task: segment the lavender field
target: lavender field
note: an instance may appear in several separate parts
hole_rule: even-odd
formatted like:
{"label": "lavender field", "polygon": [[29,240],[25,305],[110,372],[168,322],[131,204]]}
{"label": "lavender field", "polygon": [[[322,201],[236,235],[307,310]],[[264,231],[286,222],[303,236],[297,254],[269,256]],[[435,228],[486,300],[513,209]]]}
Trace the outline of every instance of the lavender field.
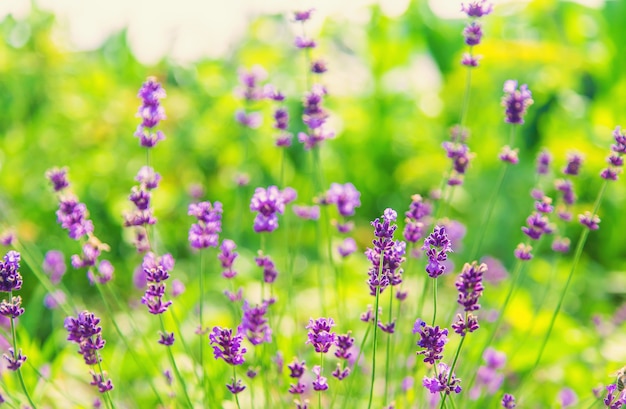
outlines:
{"label": "lavender field", "polygon": [[[146,61],[131,40],[138,34],[131,24],[89,50],[77,48],[67,35],[67,20],[33,4],[28,13],[8,13],[0,21],[0,304],[0,404],[9,408],[356,408],[605,408],[618,409],[626,404],[626,216],[626,192],[622,172],[626,143],[626,1],[477,1],[454,2],[454,12],[444,11],[444,2],[412,1],[399,8],[386,1],[354,7],[354,13],[331,12],[327,4],[304,3],[283,10],[247,11],[245,32],[221,47],[221,54],[181,60],[174,47],[185,39],[180,29],[170,31],[172,48],[156,61]],[[193,38],[193,43],[218,41],[210,36]]]}

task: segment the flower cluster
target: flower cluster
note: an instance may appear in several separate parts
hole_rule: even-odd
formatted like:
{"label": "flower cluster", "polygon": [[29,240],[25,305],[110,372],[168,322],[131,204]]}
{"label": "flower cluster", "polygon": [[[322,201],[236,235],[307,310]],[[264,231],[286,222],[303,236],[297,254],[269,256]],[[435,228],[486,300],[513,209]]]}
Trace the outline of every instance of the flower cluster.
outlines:
{"label": "flower cluster", "polygon": [[[354,344],[354,339],[351,335],[350,331],[347,332],[349,333],[341,335],[337,335],[335,344],[337,348],[334,355],[341,360],[345,361],[349,361],[352,357],[352,353],[350,351]],[[336,378],[341,381],[347,377],[350,373],[350,369],[347,365],[342,368],[341,363],[337,363],[336,369],[332,372],[332,376]]]}
{"label": "flower cluster", "polygon": [[166,97],[166,92],[158,81],[153,77],[148,77],[140,89],[137,95],[142,101],[137,113],[137,117],[141,118],[141,122],[138,126],[134,135],[139,138],[141,147],[153,148],[157,143],[165,138],[163,132],[159,130],[155,132],[154,130],[161,120],[166,118],[164,109],[160,104],[160,100]]}
{"label": "flower cluster", "polygon": [[333,318],[319,318],[315,320],[310,319],[309,324],[305,328],[309,330],[308,335],[307,344],[312,344],[317,353],[327,353],[332,345],[336,342],[337,337],[336,333],[331,330],[335,325]]}
{"label": "flower cluster", "polygon": [[241,330],[246,336],[252,345],[258,345],[262,343],[270,343],[272,339],[271,335],[272,332],[268,324],[268,320],[266,317],[269,302],[264,302],[260,305],[253,307],[246,301],[244,301],[243,308],[243,314],[241,326]]}
{"label": "flower cluster", "polygon": [[487,348],[483,354],[483,360],[485,361],[485,365],[480,366],[477,371],[476,378],[476,384],[470,392],[470,399],[477,399],[481,394],[483,390],[489,395],[495,394],[502,384],[504,380],[504,375],[498,371],[503,368],[506,362],[506,355],[502,352],[497,351],[492,348]]}
{"label": "flower cluster", "polygon": [[98,259],[102,251],[109,251],[109,246],[101,241],[93,234],[94,228],[92,221],[88,217],[88,212],[85,204],[79,202],[77,198],[67,190],[69,183],[67,176],[67,168],[54,168],[46,171],[46,176],[52,184],[55,191],[58,195],[59,201],[59,208],[56,213],[58,222],[64,228],[68,230],[70,239],[79,240],[87,236],[87,241],[82,247],[82,255],[71,255],[71,263],[74,269],[87,268],[87,276],[91,284],[97,282],[104,284],[112,279],[114,270],[112,265],[108,260],[103,260],[98,263]]}
{"label": "flower cluster", "polygon": [[312,370],[315,375],[315,379],[312,381],[313,389],[316,391],[324,391],[328,389],[328,387],[327,378],[322,375],[322,369],[320,365],[315,365]]}
{"label": "flower cluster", "polygon": [[422,319],[416,319],[412,333],[421,335],[417,345],[424,349],[417,352],[418,355],[424,355],[424,362],[434,365],[436,361],[442,359],[443,349],[448,340],[448,329],[444,328],[442,329],[438,326],[433,327],[426,324]]}
{"label": "flower cluster", "polygon": [[443,142],[442,147],[446,150],[447,156],[452,162],[452,171],[448,178],[447,183],[450,186],[462,185],[463,181],[463,176],[465,173],[473,156],[470,152],[468,145],[465,142],[467,138],[467,132],[459,126],[456,126],[451,129],[451,137],[449,141]]}
{"label": "flower cluster", "polygon": [[[11,250],[7,252],[0,262],[0,292],[8,293],[8,299],[3,299],[0,303],[0,315],[10,319],[12,323],[14,319],[20,316],[24,313],[24,308],[21,307],[22,300],[20,296],[13,296],[13,292],[21,289],[23,282],[22,277],[19,271],[21,256],[19,252]],[[13,347],[8,349],[9,354],[3,354],[3,356],[8,362],[8,369],[15,371],[19,369],[26,360],[26,356],[22,355],[21,350],[16,352]]]}
{"label": "flower cluster", "polygon": [[520,125],[524,123],[524,117],[528,108],[533,102],[531,92],[526,84],[524,84],[518,87],[518,82],[514,80],[507,80],[504,84],[503,90],[505,94],[502,100],[502,104],[505,108],[505,121],[508,123]]}
{"label": "flower cluster", "polygon": [[608,167],[601,171],[601,177],[606,180],[616,181],[624,163],[623,158],[624,153],[626,153],[626,133],[622,131],[620,126],[618,126],[613,130],[613,135],[615,142],[611,147],[611,153],[607,158]]}
{"label": "flower cluster", "polygon": [[147,226],[156,224],[157,220],[153,215],[153,209],[150,207],[151,203],[151,191],[158,187],[161,176],[150,167],[144,166],[138,172],[135,179],[139,184],[131,188],[129,199],[134,204],[134,211],[124,214],[124,227],[135,227],[135,239],[134,244],[138,252],[142,253],[150,250],[150,244],[148,238]]}
{"label": "flower cluster", "polygon": [[490,3],[486,3],[486,0],[479,0],[469,3],[468,5],[462,4],[462,10],[466,15],[472,19],[466,26],[463,31],[465,42],[469,47],[469,52],[463,55],[462,64],[468,67],[474,67],[478,66],[478,57],[473,55],[473,47],[479,44],[483,36],[482,27],[478,19],[491,13],[493,9],[493,5]]}
{"label": "flower cluster", "polygon": [[287,366],[290,371],[290,377],[296,379],[296,384],[290,384],[289,393],[299,395],[304,393],[306,389],[306,385],[301,382],[301,377],[302,378],[306,369],[305,361],[299,362],[295,357],[293,362]]}
{"label": "flower cluster", "polygon": [[211,247],[217,247],[219,240],[219,234],[221,231],[221,222],[223,209],[221,203],[216,201],[215,203],[205,202],[193,203],[189,205],[188,211],[188,215],[196,217],[198,222],[191,225],[189,232],[189,241],[191,246],[196,249],[201,249]]}
{"label": "flower cluster", "polygon": [[452,392],[459,394],[462,389],[460,385],[461,380],[457,378],[454,374],[450,374],[450,368],[445,363],[439,363],[437,367],[437,374],[433,377],[423,377],[423,386],[432,394],[438,394],[443,393],[447,395],[451,394]]}
{"label": "flower cluster", "polygon": [[56,213],[58,222],[63,228],[67,230],[70,238],[77,240],[92,233],[94,229],[93,223],[89,218],[88,212],[85,204],[78,201],[76,197],[67,191],[69,184],[67,176],[67,168],[57,169],[59,168],[52,168],[46,172],[46,176],[52,184],[54,191],[59,194],[59,208]]}
{"label": "flower cluster", "polygon": [[417,194],[411,196],[411,202],[408,210],[405,214],[405,219],[406,223],[403,232],[403,236],[406,241],[410,243],[416,243],[423,238],[426,222],[426,218],[431,215],[432,209],[430,205],[424,201],[421,195]]}
{"label": "flower cluster", "polygon": [[[247,350],[241,346],[243,339],[243,335],[239,328],[237,334],[233,336],[233,330],[216,326],[209,335],[210,343],[213,347],[214,356],[216,360],[221,358],[228,364],[234,366],[240,365],[245,362],[244,355]],[[227,389],[233,394],[238,394],[246,388],[242,384],[241,380],[232,379],[231,383],[226,385]]]}
{"label": "flower cluster", "polygon": [[296,193],[294,189],[288,187],[281,191],[277,187],[272,185],[267,188],[256,188],[250,204],[250,211],[258,212],[255,218],[253,227],[255,232],[271,232],[278,228],[278,218],[277,214],[283,214],[285,209],[285,205],[293,201],[296,197]]}
{"label": "flower cluster", "polygon": [[516,405],[515,399],[513,395],[505,393],[501,401],[501,406],[505,409],[513,409],[517,406]]}
{"label": "flower cluster", "polygon": [[326,123],[329,115],[327,111],[323,106],[324,98],[327,94],[326,88],[319,84],[315,84],[310,91],[304,97],[304,104],[302,121],[308,128],[307,132],[298,132],[298,140],[303,144],[305,149],[309,150],[314,148],[320,144],[325,140],[334,138],[335,133],[326,129]]}
{"label": "flower cluster", "polygon": [[[102,328],[98,325],[101,321],[94,314],[88,311],[82,311],[75,317],[67,317],[63,325],[68,332],[68,336],[67,340],[75,343],[79,345],[79,352],[83,357],[86,364],[91,366],[96,365],[102,360],[99,355],[98,351],[104,348],[105,342],[101,335]],[[104,374],[97,374],[92,370],[92,380],[91,384],[98,387],[99,392],[103,393],[114,388],[111,380],[104,380]]]}
{"label": "flower cluster", "polygon": [[444,226],[435,226],[433,231],[424,241],[422,249],[428,257],[428,263],[426,267],[426,271],[431,278],[436,278],[443,274],[446,268],[443,262],[447,260],[447,253],[452,251],[451,241],[449,239],[446,230]]}
{"label": "flower cluster", "polygon": [[607,395],[604,399],[604,404],[607,408],[612,409],[619,409],[623,407],[626,403],[626,391],[619,389],[616,384],[611,384],[606,387]]}
{"label": "flower cluster", "polygon": [[263,281],[269,284],[273,283],[277,279],[278,272],[273,261],[270,256],[266,256],[259,252],[259,256],[255,258],[256,265],[263,269]]}
{"label": "flower cluster", "polygon": [[476,317],[472,312],[480,309],[480,305],[478,301],[483,292],[483,275],[487,270],[487,265],[483,263],[479,265],[476,261],[471,264],[465,264],[455,284],[459,292],[457,301],[464,309],[465,315],[458,314],[457,320],[452,326],[455,332],[462,336],[469,332],[473,332],[478,329],[479,325]]}
{"label": "flower cluster", "polygon": [[233,267],[235,259],[238,257],[238,253],[235,250],[236,246],[235,242],[229,239],[224,239],[219,247],[220,251],[217,256],[222,268],[223,268],[222,275],[225,278],[230,279],[234,278],[237,274]]}
{"label": "flower cluster", "polygon": [[148,252],[144,257],[142,264],[142,268],[146,278],[147,286],[145,293],[141,300],[142,304],[145,304],[151,314],[161,314],[165,312],[172,303],[172,301],[168,301],[164,302],[163,297],[165,294],[166,285],[165,281],[170,277],[169,272],[174,268],[174,259],[170,254],[166,254],[159,258],[153,252]]}
{"label": "flower cluster", "polygon": [[[346,218],[355,215],[355,209],[361,205],[360,198],[360,192],[355,188],[353,184],[349,183],[344,184],[332,183],[329,189],[318,200],[321,205],[335,205],[342,220],[333,219],[332,223],[340,234],[344,235],[350,233],[354,227],[354,223]],[[337,248],[339,255],[344,258],[355,252],[357,248],[355,240],[351,237],[345,237],[341,244]]]}
{"label": "flower cluster", "polygon": [[397,227],[395,223],[397,216],[396,212],[389,208],[384,211],[382,217],[370,222],[374,229],[374,235],[377,237],[373,241],[374,248],[368,248],[365,253],[371,265],[368,271],[368,283],[370,290],[370,294],[374,296],[378,293],[382,293],[389,285],[394,286],[399,285],[402,281],[402,275],[403,271],[400,267],[405,260],[406,244],[405,242],[393,239],[394,233]]}

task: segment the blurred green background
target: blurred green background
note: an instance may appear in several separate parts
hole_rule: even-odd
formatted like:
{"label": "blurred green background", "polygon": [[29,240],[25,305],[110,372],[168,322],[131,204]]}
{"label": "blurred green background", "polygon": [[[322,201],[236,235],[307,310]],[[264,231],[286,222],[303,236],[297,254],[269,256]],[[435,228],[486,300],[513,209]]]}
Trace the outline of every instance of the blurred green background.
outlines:
{"label": "blurred green background", "polygon": [[[96,51],[76,52],[53,35],[59,24],[54,15],[35,9],[24,19],[6,15],[0,24],[0,203],[2,226],[14,228],[20,240],[43,251],[59,249],[69,256],[80,249],[56,223],[56,200],[43,174],[53,166],[68,166],[73,190],[88,207],[97,236],[112,247],[108,257],[116,267],[115,285],[126,298],[140,293],[132,288],[132,273],[139,260],[122,225],[122,213],[130,208],[127,197],[138,169],[145,163],[145,154],[133,134],[137,124],[138,89],[149,74],[158,77],[168,94],[162,103],[169,118],[161,124],[167,138],[152,152],[151,163],[164,179],[153,199],[161,244],[179,260],[183,282],[193,282],[195,262],[187,245],[189,188],[200,183],[206,191],[205,199],[224,203],[224,237],[239,237],[239,247],[254,255],[259,242],[251,229],[253,214],[238,207],[234,175],[243,168],[252,175],[250,188],[279,183],[281,151],[274,147],[269,103],[257,106],[265,115],[263,127],[250,132],[250,158],[242,165],[241,129],[235,122],[233,113],[244,105],[234,94],[238,68],[261,64],[270,73],[267,81],[286,93],[293,133],[303,129],[300,120],[304,59],[293,46],[292,22],[284,14],[255,16],[244,35],[223,57],[182,64],[166,57],[154,65],[141,65],[128,48],[125,30],[111,36]],[[607,1],[595,9],[574,2],[541,0],[527,3],[507,2],[483,19],[485,36],[476,51],[483,56],[479,67],[472,72],[472,90],[467,122],[471,135],[468,144],[475,155],[463,186],[455,192],[448,215],[468,226],[463,248],[455,252],[454,261],[460,266],[480,228],[487,230],[482,253],[500,258],[509,269],[513,263],[513,249],[522,239],[520,228],[530,210],[535,156],[544,146],[554,154],[553,174],[559,177],[567,152],[577,151],[586,156],[581,176],[576,179],[577,211],[590,210],[600,186],[599,172],[603,167],[615,125],[626,126],[626,1]],[[320,152],[325,184],[352,182],[361,193],[361,207],[357,210],[355,236],[361,252],[373,239],[369,222],[389,206],[404,213],[414,193],[425,195],[438,186],[449,165],[441,145],[459,118],[467,71],[458,63],[465,50],[461,34],[466,19],[439,19],[424,1],[416,1],[400,16],[388,18],[378,6],[371,7],[361,24],[338,17],[325,19],[314,54],[329,62],[327,105],[339,137],[325,143]],[[558,379],[573,379],[580,395],[595,385],[584,368],[593,364],[603,383],[616,362],[626,360],[626,349],[604,350],[591,320],[596,313],[609,319],[626,294],[625,188],[623,179],[610,185],[599,212],[602,222],[599,232],[592,232],[565,306],[561,329],[576,327],[584,341],[570,352],[559,351],[557,341],[545,360],[557,362],[569,354],[576,355]],[[508,139],[508,126],[503,122],[502,85],[506,79],[515,79],[531,88],[534,102],[514,144],[520,151],[520,164],[510,171],[489,226],[481,226],[483,210],[501,166],[496,154]],[[547,256],[531,262],[515,313],[523,321],[547,284],[551,260],[547,243],[537,252]],[[296,142],[286,152],[286,185],[298,188],[301,203],[310,202],[314,193],[310,185],[309,154]],[[23,265],[26,311],[39,311],[22,319],[34,338],[45,337],[52,331],[41,302],[44,292]],[[94,293],[82,273],[70,271],[64,281],[70,292],[87,296]],[[364,285],[365,270],[353,272],[355,287]],[[580,228],[573,224],[567,232],[575,244]],[[498,305],[499,296],[486,293],[486,305]],[[558,277],[564,278],[571,265],[562,260]],[[582,338],[570,339],[571,333],[556,333],[573,346]]]}

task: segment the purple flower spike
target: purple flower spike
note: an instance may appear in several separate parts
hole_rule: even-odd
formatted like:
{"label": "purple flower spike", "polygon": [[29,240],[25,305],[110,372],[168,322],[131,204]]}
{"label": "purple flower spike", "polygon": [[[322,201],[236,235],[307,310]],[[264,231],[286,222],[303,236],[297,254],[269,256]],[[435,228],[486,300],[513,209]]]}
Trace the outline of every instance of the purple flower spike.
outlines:
{"label": "purple flower spike", "polygon": [[328,389],[328,387],[327,378],[321,375],[321,368],[319,365],[315,365],[312,370],[316,377],[312,382],[313,386],[314,391],[324,391]]}
{"label": "purple flower spike", "polygon": [[221,203],[216,201],[215,203],[205,202],[193,203],[189,205],[188,215],[196,217],[199,223],[193,223],[189,231],[189,242],[193,248],[200,249],[211,247],[217,247],[222,224],[221,222],[223,209]]}
{"label": "purple flower spike", "polygon": [[247,350],[241,346],[243,339],[243,334],[238,330],[237,334],[233,336],[233,331],[234,330],[215,326],[209,336],[210,342],[213,347],[215,359],[222,359],[227,363],[234,366],[243,364],[245,361],[243,356]]}
{"label": "purple flower spike", "polygon": [[265,256],[259,251],[259,256],[255,258],[256,264],[263,269],[263,278],[265,283],[272,283],[276,280],[278,273],[276,269],[275,264],[269,256]]}
{"label": "purple flower spike", "polygon": [[370,222],[374,228],[374,234],[376,238],[373,242],[374,247],[367,249],[365,253],[372,266],[368,269],[368,283],[371,295],[375,296],[377,292],[381,293],[390,285],[394,286],[402,283],[402,275],[403,271],[400,267],[405,260],[406,247],[406,243],[401,241],[393,240],[393,236],[397,226],[394,222],[397,217],[397,213],[391,209],[386,209],[382,217]]}
{"label": "purple flower spike", "polygon": [[224,271],[222,273],[223,277],[230,279],[234,278],[238,273],[233,269],[234,261],[238,257],[238,253],[234,251],[236,247],[235,242],[229,239],[224,239],[220,247],[220,253],[218,254],[218,258]]}
{"label": "purple flower spike", "polygon": [[314,9],[308,9],[310,10],[299,11],[295,11],[294,14],[294,19],[295,21],[304,22],[310,19]]}
{"label": "purple flower spike", "polygon": [[463,31],[463,35],[465,39],[465,43],[470,46],[474,46],[479,44],[483,35],[481,24],[476,21],[472,21],[467,25]]}
{"label": "purple flower spike", "polygon": [[423,382],[423,386],[432,394],[445,393],[447,396],[453,392],[457,394],[461,392],[460,379],[456,378],[454,374],[450,375],[450,369],[445,363],[438,363],[438,375],[431,378],[427,377],[424,377]]}
{"label": "purple flower spike", "polygon": [[564,174],[574,176],[578,175],[583,161],[583,157],[580,153],[573,152],[567,155],[567,163],[563,171]]}
{"label": "purple flower spike", "polygon": [[23,364],[26,361],[27,357],[22,354],[21,348],[16,355],[13,348],[8,349],[9,354],[3,354],[3,357],[8,361],[7,365],[7,369],[13,371],[17,371]]}
{"label": "purple flower spike", "polygon": [[11,250],[12,251],[7,252],[0,263],[0,292],[10,292],[21,289],[23,282],[21,274],[19,272],[21,256],[19,252]]}
{"label": "purple flower spike", "polygon": [[592,215],[591,212],[587,211],[585,213],[578,216],[579,218],[579,222],[591,230],[595,230],[599,229],[600,218],[596,215]]}
{"label": "purple flower spike", "polygon": [[340,256],[344,258],[355,252],[357,249],[357,245],[354,239],[350,237],[346,238],[345,238],[341,245],[338,246],[338,252]]}
{"label": "purple flower spike", "polygon": [[518,149],[511,149],[508,145],[503,147],[499,155],[500,160],[513,164],[517,164],[519,162],[518,153]]}
{"label": "purple flower spike", "polygon": [[164,109],[160,104],[160,99],[165,98],[166,94],[164,90],[154,77],[149,77],[138,92],[138,97],[142,99],[142,105],[139,107],[137,115],[142,121],[135,132],[135,136],[139,138],[141,146],[148,148],[154,147],[159,141],[164,139],[165,137],[161,131],[153,132],[153,129],[158,125],[160,121],[166,118]]}
{"label": "purple flower spike", "polygon": [[174,334],[175,333],[160,333],[160,338],[158,342],[158,343],[163,345],[165,346],[169,346],[173,345],[175,341]]}
{"label": "purple flower spike", "polygon": [[484,289],[482,284],[483,276],[487,271],[487,265],[483,263],[479,265],[476,261],[471,264],[465,264],[455,284],[459,292],[457,302],[464,307],[464,311],[469,312],[480,309],[479,299],[482,295]]}
{"label": "purple flower spike", "polygon": [[537,156],[536,164],[536,168],[537,174],[542,175],[548,174],[550,165],[552,161],[552,156],[547,149],[543,149]]}
{"label": "purple flower spike", "polygon": [[478,0],[469,3],[466,5],[462,3],[461,7],[461,11],[467,14],[468,17],[477,18],[490,14],[493,10],[493,3],[487,3],[487,0]]}
{"label": "purple flower spike", "polygon": [[255,191],[250,204],[250,210],[258,212],[255,218],[253,227],[255,232],[271,232],[278,228],[278,219],[277,214],[283,214],[285,209],[285,205],[295,199],[295,192],[292,188],[287,188],[282,191],[275,186],[269,186],[267,189],[259,187]]}
{"label": "purple flower spike", "polygon": [[461,64],[467,67],[478,67],[479,63],[479,56],[475,56],[468,53],[464,53],[461,62]]}
{"label": "purple flower spike", "polygon": [[45,175],[49,180],[52,184],[55,192],[59,192],[63,190],[69,186],[69,182],[67,177],[68,167],[58,168],[55,167],[47,171]]}
{"label": "purple flower spike", "polygon": [[314,346],[316,353],[327,353],[332,345],[336,342],[336,334],[332,332],[332,328],[335,324],[332,318],[319,318],[315,320],[311,319],[309,323],[305,328],[309,330],[307,344],[311,344]]}
{"label": "purple flower spike", "polygon": [[241,379],[237,379],[236,383],[234,379],[232,379],[230,384],[226,384],[227,389],[233,394],[235,395],[241,392],[246,388],[242,383]]}
{"label": "purple flower spike", "polygon": [[443,349],[448,340],[447,336],[449,331],[446,328],[442,329],[438,326],[433,327],[428,325],[420,319],[417,319],[414,325],[413,334],[420,334],[420,339],[416,344],[424,349],[417,352],[418,355],[424,355],[423,361],[434,365],[436,361],[442,359],[443,355],[442,356]]}
{"label": "purple flower spike", "polygon": [[429,259],[428,263],[426,267],[426,271],[431,278],[437,278],[445,272],[445,265],[442,263],[447,260],[447,253],[452,251],[451,242],[449,239],[444,226],[435,226],[434,231],[424,240],[424,244],[422,247]]}
{"label": "purple flower spike", "polygon": [[514,80],[507,80],[504,84],[503,88],[505,95],[502,100],[502,104],[505,108],[506,122],[513,124],[523,124],[524,122],[523,118],[526,113],[527,109],[533,102],[531,93],[526,84],[522,85],[518,88],[518,83]]}
{"label": "purple flower spike", "polygon": [[244,301],[243,308],[243,314],[241,327],[247,338],[253,345],[258,345],[262,343],[271,343],[271,330],[268,324],[268,319],[266,318],[268,303],[264,301],[262,304],[252,308],[247,301]]}
{"label": "purple flower spike", "polygon": [[501,401],[501,406],[505,409],[513,409],[516,407],[515,398],[510,394],[505,393]]}
{"label": "purple flower spike", "polygon": [[514,252],[515,257],[523,261],[527,261],[531,259],[532,259],[532,246],[523,243],[519,243]]}
{"label": "purple flower spike", "polygon": [[353,216],[356,208],[361,206],[360,197],[360,192],[356,189],[352,183],[347,183],[343,185],[336,183],[332,183],[329,190],[325,194],[321,201],[322,204],[336,204],[339,214],[345,217]]}

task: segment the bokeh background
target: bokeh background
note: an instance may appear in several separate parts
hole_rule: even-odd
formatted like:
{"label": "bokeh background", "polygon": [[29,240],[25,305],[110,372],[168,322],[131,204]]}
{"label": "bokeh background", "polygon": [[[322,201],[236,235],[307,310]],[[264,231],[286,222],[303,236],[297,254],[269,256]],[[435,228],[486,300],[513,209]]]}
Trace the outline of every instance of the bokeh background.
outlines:
{"label": "bokeh background", "polygon": [[[252,133],[249,161],[242,165],[241,129],[233,115],[244,104],[235,93],[238,68],[260,65],[268,71],[268,81],[286,94],[294,134],[303,129],[299,119],[304,88],[304,59],[292,43],[300,28],[291,21],[292,2],[175,2],[80,2],[34,1],[4,1],[0,6],[0,215],[3,228],[14,228],[20,240],[40,252],[58,248],[69,256],[80,249],[55,222],[56,200],[43,175],[53,166],[69,166],[73,191],[87,204],[98,236],[112,247],[108,257],[116,267],[115,288],[126,298],[142,294],[131,283],[138,261],[122,220],[135,173],[145,163],[145,155],[133,133],[137,125],[138,89],[149,74],[158,77],[168,94],[163,104],[168,117],[162,126],[167,138],[152,152],[151,163],[164,178],[154,198],[160,243],[177,257],[182,281],[193,283],[196,264],[187,244],[189,191],[197,183],[205,189],[205,199],[224,203],[224,236],[238,236],[242,253],[252,259],[259,241],[250,228],[235,232],[236,226],[252,226],[253,214],[237,211],[235,176],[244,166],[251,176],[251,187],[278,183],[282,152],[275,147],[269,104],[255,107],[266,115],[263,125]],[[471,101],[467,121],[474,158],[463,186],[454,193],[448,216],[465,224],[467,233],[454,259],[459,266],[480,229],[487,229],[482,254],[499,258],[508,269],[514,264],[513,249],[522,239],[520,228],[530,210],[536,154],[545,147],[554,155],[553,175],[558,178],[568,152],[577,151],[585,156],[583,171],[574,184],[579,199],[575,211],[590,210],[601,183],[599,178],[615,125],[626,126],[626,1],[574,1],[497,1],[494,13],[483,19],[485,35],[477,51],[482,57],[479,68],[473,70]],[[390,1],[300,2],[298,8],[317,8],[308,30],[319,42],[314,54],[328,62],[329,70],[322,80],[329,90],[327,104],[337,136],[320,150],[325,184],[352,182],[361,193],[361,207],[357,210],[355,237],[362,252],[372,239],[370,222],[388,206],[404,213],[414,193],[426,196],[438,187],[448,166],[441,144],[459,118],[467,72],[459,63],[465,48],[461,34],[466,21],[456,1]],[[617,328],[603,334],[592,318],[610,321],[626,295],[625,186],[621,180],[611,184],[600,207],[601,229],[590,236],[546,360],[555,365],[542,375],[554,383],[543,398],[549,402],[560,384],[570,384],[582,397],[626,361],[626,332]],[[509,174],[489,226],[480,226],[482,214],[501,165],[496,155],[509,138],[500,103],[503,82],[510,78],[529,85],[535,100],[515,142],[521,161]],[[511,326],[527,327],[534,307],[548,285],[553,302],[571,265],[562,259],[555,277],[548,273],[555,262],[546,243],[526,271],[527,276],[511,314]],[[28,313],[20,320],[34,346],[45,344],[58,323],[43,306],[44,289],[34,280],[26,279],[22,293]],[[286,151],[286,185],[302,188],[300,201],[311,201],[309,156],[297,142]],[[94,292],[81,272],[70,272],[63,281],[71,295],[88,300]],[[354,261],[354,292],[365,292],[365,261]],[[497,305],[504,285],[486,297],[486,304]],[[302,251],[311,251],[313,235],[304,235]],[[572,224],[568,232],[574,244],[581,228]],[[221,296],[222,287],[211,289],[215,300]],[[24,277],[37,266],[23,265]],[[299,278],[303,289],[309,281],[303,273]]]}

